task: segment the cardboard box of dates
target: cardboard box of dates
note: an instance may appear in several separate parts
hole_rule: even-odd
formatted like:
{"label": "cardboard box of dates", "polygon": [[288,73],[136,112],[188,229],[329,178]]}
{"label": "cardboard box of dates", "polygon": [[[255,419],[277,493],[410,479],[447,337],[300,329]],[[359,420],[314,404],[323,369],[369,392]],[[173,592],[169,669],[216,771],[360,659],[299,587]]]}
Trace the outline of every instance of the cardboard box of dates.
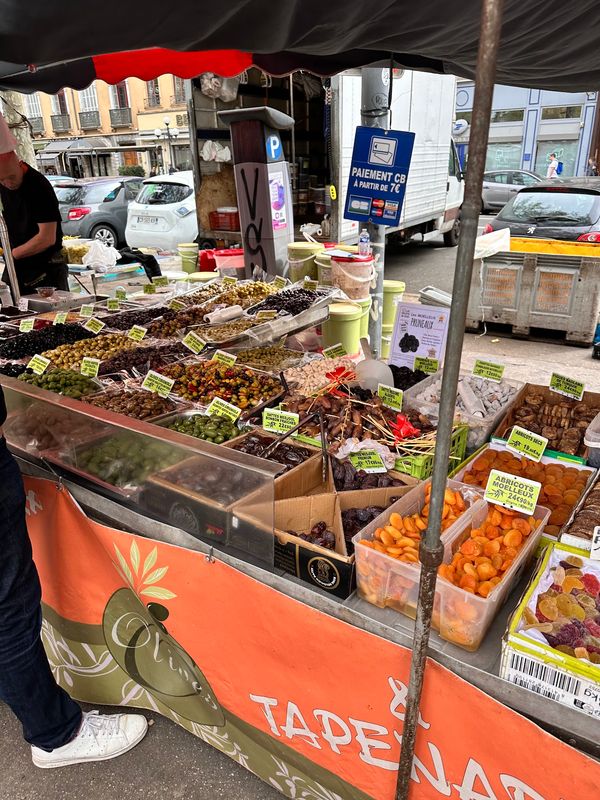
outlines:
{"label": "cardboard box of dates", "polygon": [[509,624],[503,643],[500,677],[600,720],[600,561],[588,558],[586,552],[561,544],[547,548],[536,572]]}
{"label": "cardboard box of dates", "polygon": [[[417,481],[406,476],[408,485],[343,493],[316,494],[306,497],[289,498],[274,502],[275,566],[343,600],[355,590],[355,562],[351,539],[354,534],[386,509],[396,498],[401,497],[410,490]],[[256,503],[241,502],[236,505],[234,518],[249,524],[260,515],[260,505]]]}
{"label": "cardboard box of dates", "polygon": [[501,419],[493,432],[492,436],[507,440],[514,424],[548,438],[548,450],[567,455],[587,458],[587,450],[584,440],[586,429],[600,411],[600,393],[585,391],[581,403],[552,391],[548,387],[527,383],[520,391],[515,402]]}

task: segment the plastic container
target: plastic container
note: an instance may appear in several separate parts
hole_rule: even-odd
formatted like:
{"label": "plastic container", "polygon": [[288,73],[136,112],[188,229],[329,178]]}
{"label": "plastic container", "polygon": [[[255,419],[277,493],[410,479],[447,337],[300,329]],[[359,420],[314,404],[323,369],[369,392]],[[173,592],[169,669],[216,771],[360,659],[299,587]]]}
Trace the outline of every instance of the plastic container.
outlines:
{"label": "plastic container", "polygon": [[358,353],[360,349],[362,307],[353,303],[334,303],[329,306],[329,319],[322,326],[323,346],[326,348],[341,343],[348,354],[353,355]]}
{"label": "plastic container", "polygon": [[199,270],[203,271],[213,272],[217,270],[215,258],[215,249],[201,249],[199,252]]}
{"label": "plastic container", "polygon": [[[395,512],[404,517],[420,512],[424,506],[427,483],[423,482],[406,494],[352,538],[355,549],[357,584],[357,591],[362,598],[371,603],[382,608],[389,606],[411,617],[415,617],[420,575],[420,564],[413,564],[399,561],[386,554],[370,548],[360,547],[360,540],[372,540],[377,529],[387,523],[391,513]],[[477,508],[487,509],[487,503],[483,501],[481,491],[452,480],[448,480],[447,488],[460,491],[469,506],[458,519],[442,533],[441,540],[444,547],[444,560],[451,560],[452,554],[451,544],[458,532],[464,530],[464,526],[470,522],[473,512]]]}
{"label": "plastic container", "polygon": [[214,250],[214,258],[217,269],[222,277],[226,276],[231,277],[235,277],[241,280],[245,277],[245,263],[244,252],[242,248],[233,248],[229,249]]}
{"label": "plastic container", "polygon": [[589,425],[584,436],[584,443],[589,450],[587,459],[587,463],[592,467],[596,468],[600,468],[600,412],[592,421]]}
{"label": "plastic container", "polygon": [[389,359],[391,347],[391,336],[382,335],[381,344],[381,359]]}
{"label": "plastic container", "polygon": [[397,303],[402,302],[403,297],[405,290],[405,283],[401,281],[391,280],[385,279],[383,283],[384,285],[383,308],[382,325],[394,327]]}
{"label": "plastic container", "polygon": [[288,243],[289,278],[294,283],[301,281],[306,277],[316,281],[318,277],[318,270],[315,261],[316,255],[321,253],[324,249],[324,244],[306,241]]}
{"label": "plastic container", "polygon": [[373,258],[370,256],[362,257],[352,254],[347,256],[340,254],[338,250],[331,258],[332,272],[332,285],[342,290],[352,300],[366,299],[370,293],[370,286],[375,274]]}
{"label": "plastic container", "polygon": [[198,254],[199,248],[197,243],[183,243],[178,245],[178,252],[182,260],[182,270],[188,273],[192,273],[198,271]]}
{"label": "plastic container", "polygon": [[214,272],[195,272],[191,273],[187,276],[189,283],[206,283],[214,280],[219,277],[218,273]]}
{"label": "plastic container", "polygon": [[[396,463],[398,470],[421,480],[428,478],[432,475],[434,458],[434,452],[429,454],[425,454],[406,456],[398,456]],[[466,452],[468,434],[469,430],[467,425],[460,425],[453,433],[451,438],[450,457],[448,471],[451,472],[458,468],[464,460]]]}
{"label": "plastic container", "polygon": [[332,285],[332,277],[331,256],[324,252],[318,254],[315,258],[315,263],[317,267],[317,277],[319,285],[324,286],[328,286]]}
{"label": "plastic container", "polygon": [[362,311],[360,319],[360,337],[363,338],[368,336],[369,319],[369,314],[372,303],[372,299],[369,295],[369,297],[361,300],[357,300],[356,303],[361,307]]}
{"label": "plastic container", "polygon": [[235,232],[240,231],[240,221],[237,207],[220,207],[213,211],[209,212],[209,222],[211,230],[215,230]]}

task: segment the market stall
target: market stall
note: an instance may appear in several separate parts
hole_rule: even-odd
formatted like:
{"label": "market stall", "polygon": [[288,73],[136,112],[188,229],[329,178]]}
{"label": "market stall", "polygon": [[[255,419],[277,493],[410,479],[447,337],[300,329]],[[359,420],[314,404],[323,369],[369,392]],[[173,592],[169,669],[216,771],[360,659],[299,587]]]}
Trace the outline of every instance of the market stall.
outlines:
{"label": "market stall", "polygon": [[[566,464],[549,452],[533,460],[530,435],[516,460],[524,473],[531,459],[537,481],[518,473],[509,449],[491,459],[488,448],[462,467],[469,440],[457,432],[456,394],[503,3],[485,0],[479,39],[474,8],[465,4],[454,20],[462,54],[458,72],[472,72],[479,43],[471,153],[453,298],[437,423],[417,408],[402,407],[393,391],[364,398],[342,364],[325,373],[328,383],[295,399],[285,380],[268,371],[250,374],[223,348],[214,351],[194,328],[164,314],[135,336],[181,332],[198,360],[147,360],[139,375],[109,375],[99,393],[50,368],[77,369],[139,349],[95,315],[85,325],[94,338],[77,335],[38,354],[41,342],[22,339],[16,348],[49,378],[3,379],[10,408],[11,443],[38,470],[60,476],[91,516],[116,525],[114,530],[83,519],[66,492],[33,478],[29,482],[30,520],[47,592],[48,645],[64,684],[74,683],[63,659],[69,643],[89,639],[110,655],[105,665],[122,680],[116,695],[96,680],[81,688],[81,696],[165,709],[291,797],[391,797],[399,772],[398,796],[450,796],[454,787],[460,797],[593,797],[598,780],[598,764],[543,733],[509,709],[524,712],[593,754],[597,752],[595,620],[598,589],[592,550],[577,548],[557,562],[546,556],[535,573],[527,562],[542,541],[545,527],[588,531],[595,511],[592,498],[594,469]],[[331,429],[320,413],[318,446],[307,454],[294,481],[266,468],[272,445],[255,461],[261,441],[235,456],[233,429],[177,418],[172,424],[202,432],[211,442],[192,442],[186,433],[116,415],[124,413],[152,420],[174,411],[135,393],[151,391],[163,400],[251,422],[254,409],[279,432],[287,412],[309,427],[316,395],[343,399]],[[587,63],[586,80],[592,80],[597,54],[590,25],[571,25],[554,70],[546,52],[546,77],[539,81],[540,39],[527,9],[509,3],[508,18],[530,38],[504,36],[498,76],[556,86],[568,63]],[[359,50],[374,38],[345,9],[341,18],[356,31],[339,66],[371,61],[384,53]],[[425,57],[402,56],[403,64],[442,69],[451,44],[451,29],[443,27],[443,41],[420,40]],[[475,382],[463,380],[465,411],[481,420],[492,415]],[[89,555],[71,564],[63,541],[50,546],[49,528],[60,537],[75,529]],[[499,652],[509,613],[518,610],[508,629],[515,655],[500,679]],[[38,85],[64,79],[63,67],[54,67],[46,39]],[[354,566],[359,592],[332,599],[343,572]],[[313,42],[314,71],[330,71],[330,49]],[[433,474],[430,490],[410,473],[415,455],[428,457],[421,469]],[[31,76],[11,64],[2,82],[34,86]],[[204,642],[213,637],[215,618],[222,622],[219,656],[212,661]],[[550,387],[579,401],[584,388],[568,378]],[[271,305],[268,289],[262,310],[293,317],[310,309]],[[389,24],[402,12],[401,30],[407,31],[404,8],[387,9],[385,53],[389,57]],[[148,42],[138,30],[136,43],[182,46],[182,40],[165,28],[163,42]],[[251,755],[249,739],[261,741],[268,765],[263,769]],[[477,480],[447,484],[448,469],[456,467]],[[529,754],[543,751],[557,768],[555,773]],[[414,11],[414,30],[431,30],[420,15],[432,10]],[[155,663],[136,656],[155,640]],[[81,399],[52,399],[46,392],[58,388]],[[47,426],[48,405],[59,407],[61,420]],[[300,431],[302,446],[315,446],[315,431]],[[161,676],[161,651],[176,668]],[[343,450],[350,426],[359,447]],[[69,44],[70,56],[90,55],[91,50]],[[278,62],[294,66],[297,54],[283,52]],[[168,542],[149,548],[139,534]],[[578,420],[571,407],[560,410],[561,419]],[[545,7],[544,25],[562,8]],[[542,655],[549,646],[554,660],[550,671]],[[421,698],[428,643],[431,657]],[[306,585],[308,574],[328,595]],[[387,464],[387,451],[403,447]],[[286,411],[285,402],[298,402],[296,411]],[[401,722],[403,748],[397,769]],[[126,440],[141,435],[144,445]]]}

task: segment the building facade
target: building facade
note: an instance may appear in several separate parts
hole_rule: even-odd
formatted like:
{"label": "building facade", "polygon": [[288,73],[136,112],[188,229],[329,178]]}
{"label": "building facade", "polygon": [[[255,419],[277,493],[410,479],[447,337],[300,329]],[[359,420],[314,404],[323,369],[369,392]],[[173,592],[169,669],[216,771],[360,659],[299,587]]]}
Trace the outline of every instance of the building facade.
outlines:
{"label": "building facade", "polygon": [[140,165],[148,175],[175,170],[191,168],[191,158],[185,81],[172,75],[164,75],[154,81],[147,81],[131,78],[113,86],[97,80],[81,92],[68,88],[54,95],[47,95],[40,92],[23,96],[25,113],[31,124],[38,163],[43,172],[83,177],[118,174],[120,167]]}
{"label": "building facade", "polygon": [[[494,91],[486,164],[486,169],[524,169],[545,176],[551,153],[556,153],[558,160],[563,163],[563,175],[568,176],[585,175],[595,118],[597,98],[597,92],[565,93],[496,85]],[[456,121],[463,120],[470,125],[474,94],[474,82],[459,79],[457,86],[456,105]],[[469,128],[455,139],[463,166],[468,155]]]}

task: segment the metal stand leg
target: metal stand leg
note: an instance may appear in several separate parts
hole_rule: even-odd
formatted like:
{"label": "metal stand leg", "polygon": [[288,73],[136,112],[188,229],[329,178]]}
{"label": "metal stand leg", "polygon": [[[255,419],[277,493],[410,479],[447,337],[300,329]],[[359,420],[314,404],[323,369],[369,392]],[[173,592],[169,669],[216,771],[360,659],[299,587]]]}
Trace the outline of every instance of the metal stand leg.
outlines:
{"label": "metal stand leg", "polygon": [[471,278],[487,146],[496,64],[500,35],[504,0],[483,0],[474,104],[469,149],[468,171],[461,217],[461,233],[458,248],[439,412],[428,529],[421,544],[420,555],[422,565],[409,686],[396,793],[396,800],[408,800],[420,702],[423,684],[438,568],[444,555],[440,540],[444,492],[446,486],[451,437]]}
{"label": "metal stand leg", "polygon": [[14,304],[17,305],[21,297],[9,238],[8,231],[5,220],[0,212],[0,239],[2,246],[6,268]]}

